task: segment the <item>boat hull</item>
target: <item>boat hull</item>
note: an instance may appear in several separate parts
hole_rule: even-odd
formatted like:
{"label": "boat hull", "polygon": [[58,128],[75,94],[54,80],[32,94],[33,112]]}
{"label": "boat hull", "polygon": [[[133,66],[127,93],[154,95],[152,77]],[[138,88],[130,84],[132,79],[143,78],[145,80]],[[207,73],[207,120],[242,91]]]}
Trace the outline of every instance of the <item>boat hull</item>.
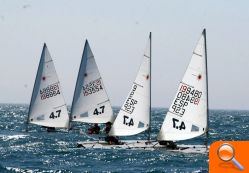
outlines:
{"label": "boat hull", "polygon": [[127,141],[122,141],[120,145],[111,145],[109,144],[105,141],[89,141],[79,142],[77,143],[77,147],[81,148],[90,149],[123,149],[142,150],[163,150],[175,152],[192,153],[203,153],[203,154],[207,153],[207,150],[205,145],[183,145],[185,144],[178,145],[178,148],[176,149],[172,149],[165,147],[167,146],[161,145],[156,141],[150,142],[149,142],[145,140],[125,140]]}

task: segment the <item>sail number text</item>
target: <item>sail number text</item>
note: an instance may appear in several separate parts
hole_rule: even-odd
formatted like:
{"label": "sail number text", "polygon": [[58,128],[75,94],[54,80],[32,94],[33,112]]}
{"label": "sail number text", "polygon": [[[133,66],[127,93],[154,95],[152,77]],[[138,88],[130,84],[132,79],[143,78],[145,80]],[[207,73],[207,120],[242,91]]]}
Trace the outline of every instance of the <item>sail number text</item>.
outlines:
{"label": "sail number text", "polygon": [[101,90],[103,90],[103,87],[100,79],[99,79],[92,81],[89,83],[83,86],[83,92],[84,96],[87,96],[95,93]]}
{"label": "sail number text", "polygon": [[123,118],[123,124],[127,125],[128,126],[134,126],[134,123],[133,118],[127,117],[129,116],[124,115]]}
{"label": "sail number text", "polygon": [[61,110],[57,110],[57,111],[51,113],[49,117],[51,119],[59,118],[61,113]]}
{"label": "sail number text", "polygon": [[130,93],[124,105],[124,111],[130,114],[132,114],[135,108],[135,106],[138,102],[137,100],[133,98],[135,92],[137,88],[137,85],[133,85],[132,91]]}
{"label": "sail number text", "polygon": [[182,120],[182,122],[179,122],[179,120],[174,118],[172,118],[173,124],[173,128],[175,128],[181,130],[185,130],[186,126],[185,128],[185,124]]}
{"label": "sail number text", "polygon": [[41,100],[47,99],[48,98],[53,97],[59,94],[60,94],[59,86],[57,82],[56,84],[49,85],[49,86],[40,90],[40,94]]}
{"label": "sail number text", "polygon": [[182,84],[177,94],[172,106],[173,113],[175,113],[181,116],[184,115],[185,111],[185,108],[190,104],[198,105],[200,101],[202,94],[202,92],[197,90],[192,87]]}
{"label": "sail number text", "polygon": [[104,113],[104,110],[105,106],[100,106],[99,108],[95,108],[93,114],[94,115],[98,115]]}

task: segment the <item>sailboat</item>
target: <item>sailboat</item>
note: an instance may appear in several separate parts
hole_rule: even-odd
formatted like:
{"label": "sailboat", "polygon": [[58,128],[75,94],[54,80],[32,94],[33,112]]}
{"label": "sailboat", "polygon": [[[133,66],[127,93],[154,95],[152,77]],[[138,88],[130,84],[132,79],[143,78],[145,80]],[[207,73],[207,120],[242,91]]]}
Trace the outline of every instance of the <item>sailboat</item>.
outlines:
{"label": "sailboat", "polygon": [[86,39],[84,48],[81,62],[76,83],[73,100],[71,108],[71,121],[75,122],[94,123],[102,123],[113,122],[115,118],[113,112],[109,98],[105,89],[104,84],[96,63],[94,56],[92,52],[89,44]]}
{"label": "sailboat", "polygon": [[159,143],[164,145],[168,142],[174,141],[178,141],[190,139],[206,134],[207,139],[208,137],[208,86],[207,63],[206,38],[206,30],[204,29],[196,47],[193,52],[191,60],[180,84],[178,88],[177,92],[169,109],[166,116],[159,133],[157,139]]}
{"label": "sailboat", "polygon": [[[186,145],[184,144],[178,145],[177,149],[172,149],[160,144],[165,142],[191,139],[206,134],[208,140],[208,87],[207,64],[206,35],[206,30],[204,29],[196,47],[193,52],[191,60],[181,82],[176,95],[171,105],[163,123],[160,131],[157,137],[157,141],[139,140],[125,141],[124,145],[107,145],[103,142],[96,143],[92,142],[78,143],[85,148],[98,148],[111,149],[115,148],[130,149],[142,149],[146,150],[165,149],[168,151],[191,153],[206,153],[207,146],[203,145]],[[139,130],[139,122],[135,124],[136,118],[137,118],[135,113],[134,116],[126,118],[126,110],[123,114],[118,114],[123,116],[123,126],[121,121],[122,119],[117,117],[110,133],[112,135],[125,136],[143,132]],[[148,97],[144,97],[142,101],[144,109],[140,109],[140,116],[147,115],[146,111],[142,112],[141,110],[148,110],[146,98],[148,99]],[[122,128],[128,126],[133,126],[124,130]],[[115,127],[116,120],[119,124]],[[121,109],[122,113],[124,108],[124,105]],[[148,124],[144,124],[146,125],[141,127],[147,127]],[[142,129],[146,131],[146,128]],[[129,101],[131,102],[132,98]]]}
{"label": "sailboat", "polygon": [[151,106],[151,32],[150,34],[148,42],[143,58],[143,59],[138,72],[137,76],[127,97],[119,112],[109,133],[109,135],[114,136],[126,136],[135,135],[150,129]]}
{"label": "sailboat", "polygon": [[[135,135],[143,132],[148,130],[148,139],[150,139],[150,128],[151,106],[151,32],[150,34],[147,46],[143,56],[143,59],[138,72],[137,76],[127,97],[116,118],[114,122],[108,135],[111,136],[126,136]],[[89,142],[85,142],[81,143],[78,143],[78,147],[80,145],[85,146],[85,144],[89,144]],[[97,143],[94,140],[93,143]]]}
{"label": "sailboat", "polygon": [[60,84],[54,65],[52,58],[45,43],[44,44],[38,68],[34,85],[31,99],[28,113],[27,128],[29,123],[38,125],[47,128],[49,132],[49,130],[55,130],[55,128],[68,128],[69,124],[69,116],[67,110],[66,104],[63,96]]}

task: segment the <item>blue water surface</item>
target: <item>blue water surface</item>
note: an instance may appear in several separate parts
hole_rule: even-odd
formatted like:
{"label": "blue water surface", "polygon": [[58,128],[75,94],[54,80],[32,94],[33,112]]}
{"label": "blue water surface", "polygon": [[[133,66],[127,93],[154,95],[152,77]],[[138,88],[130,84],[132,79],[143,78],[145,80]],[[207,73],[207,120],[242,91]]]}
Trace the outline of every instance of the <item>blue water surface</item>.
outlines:
{"label": "blue water surface", "polygon": [[[158,150],[150,151],[142,150],[86,149],[76,147],[76,141],[94,140],[94,137],[81,134],[75,131],[65,132],[48,133],[36,125],[30,125],[28,134],[25,132],[28,109],[28,105],[14,104],[0,104],[0,157],[0,173],[18,173],[22,172],[29,173],[69,173],[92,172],[151,172],[208,172],[208,159],[207,154],[188,154]],[[248,132],[249,128],[249,111],[223,110],[210,110],[210,134],[209,143],[216,140],[249,140]],[[159,131],[167,110],[163,108],[152,108],[152,137],[154,140]],[[180,143],[187,144],[204,144],[205,136],[185,141]],[[122,139],[146,139],[147,137],[144,133],[134,136]],[[88,128],[87,124],[80,123],[75,125],[84,131]],[[116,106],[114,109],[115,115],[120,110]]]}

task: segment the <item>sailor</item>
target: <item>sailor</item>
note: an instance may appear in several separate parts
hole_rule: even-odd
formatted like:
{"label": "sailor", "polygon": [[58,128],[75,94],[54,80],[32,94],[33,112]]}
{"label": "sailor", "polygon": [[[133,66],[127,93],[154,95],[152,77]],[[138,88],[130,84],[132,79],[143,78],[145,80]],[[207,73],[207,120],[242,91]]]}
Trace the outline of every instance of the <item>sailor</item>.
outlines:
{"label": "sailor", "polygon": [[96,122],[94,125],[95,126],[90,127],[88,130],[88,134],[99,134],[100,132],[100,128]]}
{"label": "sailor", "polygon": [[106,123],[105,132],[107,136],[105,137],[105,141],[109,143],[108,144],[112,145],[116,145],[120,144],[120,143],[117,137],[113,136],[109,136],[108,133],[110,132],[112,124],[111,122],[108,122]]}
{"label": "sailor", "polygon": [[174,150],[179,149],[176,144],[177,143],[175,143],[172,141],[159,141],[160,146],[161,145],[165,145],[166,147],[166,148]]}

